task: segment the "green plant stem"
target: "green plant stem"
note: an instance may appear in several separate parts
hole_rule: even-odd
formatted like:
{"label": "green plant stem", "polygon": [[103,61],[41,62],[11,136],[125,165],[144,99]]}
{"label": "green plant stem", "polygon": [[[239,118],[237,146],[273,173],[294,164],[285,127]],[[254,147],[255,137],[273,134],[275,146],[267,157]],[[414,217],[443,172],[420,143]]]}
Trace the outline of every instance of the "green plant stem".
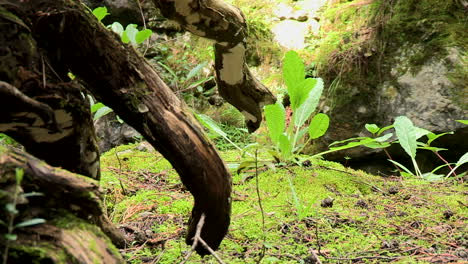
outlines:
{"label": "green plant stem", "polygon": [[266,244],[265,224],[264,212],[262,204],[262,202],[259,189],[258,168],[258,149],[256,149],[255,152],[255,169],[256,187],[256,191],[258,199],[258,203],[260,208],[262,221],[262,229],[263,237],[262,250],[258,260],[257,263],[260,263],[263,258],[264,258],[266,249],[265,242]]}
{"label": "green plant stem", "polygon": [[[14,228],[14,224],[15,212],[8,212],[9,217],[8,224],[8,235],[9,235],[13,234]],[[10,239],[8,239],[7,238],[3,256],[3,264],[7,264],[9,248],[10,246]],[[19,188],[18,183],[15,186],[15,190],[13,198],[13,203],[15,211],[16,209],[17,200]]]}

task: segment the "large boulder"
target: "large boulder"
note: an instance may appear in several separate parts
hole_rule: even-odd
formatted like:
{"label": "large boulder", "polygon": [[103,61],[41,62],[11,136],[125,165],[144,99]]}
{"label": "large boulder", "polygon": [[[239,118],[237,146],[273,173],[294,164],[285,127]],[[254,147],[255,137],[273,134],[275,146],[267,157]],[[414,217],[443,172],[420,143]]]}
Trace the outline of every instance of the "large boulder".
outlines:
{"label": "large boulder", "polygon": [[[449,149],[440,153],[450,162],[456,162],[468,149],[468,127],[454,120],[468,119],[468,74],[466,66],[466,31],[462,29],[464,24],[463,6],[458,3],[444,4],[434,0],[421,1],[409,0],[389,2],[367,2],[351,1],[330,5],[329,17],[320,20],[331,33],[334,42],[324,42],[323,54],[328,54],[328,60],[318,73],[326,80],[326,96],[320,110],[330,115],[331,121],[329,132],[315,146],[315,151],[325,150],[332,142],[360,136],[371,136],[365,129],[365,124],[376,124],[381,127],[391,125],[397,116],[408,116],[416,126],[438,133],[453,131],[454,135],[447,135],[436,140],[433,145]],[[360,147],[330,154],[326,158],[343,162],[375,173],[389,167],[388,156],[382,150]],[[429,151],[418,151],[417,157],[425,171],[433,169],[442,161]],[[396,144],[387,149],[392,159],[412,167],[407,156],[400,146]],[[339,43],[335,48],[325,45],[331,43]],[[346,17],[336,16],[348,12]],[[345,24],[354,26],[341,26],[346,18]],[[327,37],[327,32],[323,31],[322,35]],[[369,18],[364,24],[363,17]]]}

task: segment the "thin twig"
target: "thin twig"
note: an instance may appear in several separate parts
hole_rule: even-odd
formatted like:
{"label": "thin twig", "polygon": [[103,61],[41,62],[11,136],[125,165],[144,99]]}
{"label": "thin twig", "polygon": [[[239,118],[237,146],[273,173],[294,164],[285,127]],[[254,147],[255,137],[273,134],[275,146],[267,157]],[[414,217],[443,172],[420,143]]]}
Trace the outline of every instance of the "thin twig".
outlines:
{"label": "thin twig", "polygon": [[[137,2],[141,16],[142,17],[143,25],[144,30],[148,29],[147,28],[145,19],[142,9],[140,2],[140,0],[135,1]],[[143,51],[143,56],[145,55],[149,48],[149,37],[146,41],[146,47],[144,53]]]}
{"label": "thin twig", "polygon": [[258,201],[259,207],[260,207],[262,222],[262,226],[263,240],[261,253],[258,260],[257,259],[257,263],[260,263],[262,259],[263,259],[265,255],[266,249],[265,242],[266,244],[265,225],[265,221],[264,212],[262,204],[261,199],[259,188],[258,169],[258,149],[256,149],[255,154],[255,170],[256,186],[256,190]]}

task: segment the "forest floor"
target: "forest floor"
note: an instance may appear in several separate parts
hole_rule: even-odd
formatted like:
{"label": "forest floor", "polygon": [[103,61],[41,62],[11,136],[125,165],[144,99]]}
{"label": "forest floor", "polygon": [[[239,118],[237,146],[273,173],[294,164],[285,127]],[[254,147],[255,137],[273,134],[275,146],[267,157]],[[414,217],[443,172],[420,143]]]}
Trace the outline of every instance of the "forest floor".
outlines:
{"label": "forest floor", "polygon": [[[272,169],[261,167],[238,174],[233,170],[233,204],[230,230],[217,252],[220,258],[227,263],[261,263],[316,263],[316,256],[324,263],[468,263],[468,191],[466,184],[453,181],[430,182],[413,178],[375,176],[343,167],[339,164],[322,160],[312,160],[304,166],[294,166]],[[105,201],[109,215],[115,224],[121,228],[133,243],[130,247],[121,251],[129,263],[182,263],[191,249],[184,242],[186,223],[190,214],[193,200],[189,192],[185,190],[176,173],[168,162],[159,154],[150,150],[140,151],[138,145],[127,145],[118,147],[102,155],[102,186],[106,192]],[[220,154],[229,165],[245,161],[238,152],[228,151]],[[219,263],[211,255],[202,259],[193,253],[185,263]]]}

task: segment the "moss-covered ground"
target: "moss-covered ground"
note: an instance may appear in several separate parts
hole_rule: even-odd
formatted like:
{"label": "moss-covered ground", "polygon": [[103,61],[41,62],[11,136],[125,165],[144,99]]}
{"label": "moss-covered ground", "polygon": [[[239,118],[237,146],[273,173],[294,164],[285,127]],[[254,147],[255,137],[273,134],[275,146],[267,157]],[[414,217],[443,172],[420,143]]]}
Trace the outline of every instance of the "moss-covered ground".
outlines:
{"label": "moss-covered ground", "polygon": [[[238,174],[233,170],[233,204],[230,231],[217,252],[224,263],[257,263],[261,259],[260,263],[315,263],[315,255],[324,263],[465,263],[468,259],[467,221],[468,217],[467,185],[451,181],[431,182],[410,178],[376,176],[346,168],[339,164],[320,160],[311,160],[310,166],[295,166],[279,168],[274,170],[261,167]],[[178,176],[167,161],[156,152],[138,150],[136,145],[119,146],[102,156],[102,186],[106,191],[106,203],[109,215],[134,243],[122,252],[129,263],[181,263],[190,250],[184,241],[186,224],[191,210],[192,198],[180,183]],[[239,153],[228,151],[221,154],[227,163],[239,163],[242,159]],[[186,263],[218,263],[211,255],[203,259],[193,254]],[[259,208],[260,199],[263,211]]]}

